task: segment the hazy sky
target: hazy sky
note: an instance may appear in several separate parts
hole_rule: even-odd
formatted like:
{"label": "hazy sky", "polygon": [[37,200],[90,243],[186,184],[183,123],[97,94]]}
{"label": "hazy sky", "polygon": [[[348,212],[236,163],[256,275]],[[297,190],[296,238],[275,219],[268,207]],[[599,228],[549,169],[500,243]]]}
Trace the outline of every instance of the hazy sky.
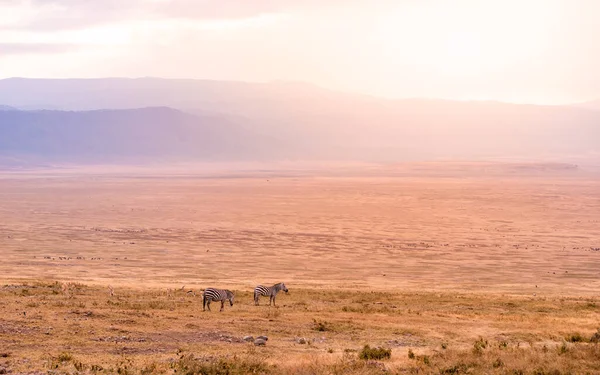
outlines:
{"label": "hazy sky", "polygon": [[62,77],[149,76],[258,81],[283,80],[308,81],[327,87],[389,97],[434,97],[460,99],[493,99],[518,102],[557,103],[583,101],[600,97],[600,0],[129,0],[0,0],[0,77]]}

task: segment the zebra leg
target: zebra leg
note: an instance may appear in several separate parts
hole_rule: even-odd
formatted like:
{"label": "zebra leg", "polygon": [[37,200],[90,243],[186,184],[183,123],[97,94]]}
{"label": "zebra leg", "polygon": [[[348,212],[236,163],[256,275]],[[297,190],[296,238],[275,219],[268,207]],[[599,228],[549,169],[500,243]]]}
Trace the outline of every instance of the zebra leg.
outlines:
{"label": "zebra leg", "polygon": [[220,311],[222,312],[224,309],[224,300],[221,301],[221,306]]}
{"label": "zebra leg", "polygon": [[271,306],[271,303],[274,302],[274,297],[272,294],[270,297],[270,301],[269,306]]}
{"label": "zebra leg", "polygon": [[259,295],[255,290],[254,295],[254,301],[256,306],[260,305],[259,304]]}
{"label": "zebra leg", "polygon": [[207,310],[206,309],[206,301],[207,303],[206,299],[206,296],[203,296],[203,311]]}
{"label": "zebra leg", "polygon": [[272,297],[273,301],[273,304],[276,308],[275,298],[276,300],[276,295],[273,295]]}
{"label": "zebra leg", "polygon": [[211,301],[209,298],[207,301],[207,306],[206,304],[208,311],[211,311],[210,306]]}

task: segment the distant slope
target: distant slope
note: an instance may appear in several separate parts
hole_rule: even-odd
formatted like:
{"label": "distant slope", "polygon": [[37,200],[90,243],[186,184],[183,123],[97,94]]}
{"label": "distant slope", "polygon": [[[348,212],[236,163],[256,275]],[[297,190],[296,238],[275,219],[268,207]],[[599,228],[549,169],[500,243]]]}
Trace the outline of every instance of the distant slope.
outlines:
{"label": "distant slope", "polygon": [[38,79],[10,78],[0,80],[0,103],[24,109],[89,110],[109,108],[114,109],[124,109],[159,106],[165,106],[180,109],[190,108],[234,111],[251,109],[258,104],[261,109],[268,108],[275,104],[291,101],[302,101],[308,99],[315,104],[323,97],[335,97],[341,95],[312,85],[297,83],[253,83],[222,81],[149,78],[130,79],[126,78],[80,79]]}
{"label": "distant slope", "polygon": [[[383,101],[357,102],[341,107],[324,108],[312,112],[306,111],[287,116],[282,113],[271,118],[256,122],[255,126],[247,127],[281,137],[293,136],[308,143],[312,138],[330,152],[352,154],[358,151],[372,159],[387,160],[428,160],[444,158],[473,159],[496,157],[553,158],[576,155],[600,155],[600,112],[564,107],[521,105],[490,102],[460,102],[433,100],[411,100]],[[287,124],[284,129],[273,127],[272,123]]]}
{"label": "distant slope", "polygon": [[[59,108],[69,110],[88,110],[106,108],[135,108],[151,106],[168,106],[198,115],[202,120],[192,120],[189,115],[178,112],[170,113],[176,119],[162,120],[162,133],[146,133],[143,126],[153,115],[137,118],[130,113],[124,123],[129,124],[124,132],[129,143],[139,133],[144,134],[139,149],[128,150],[123,144],[113,145],[120,153],[132,156],[139,152],[145,155],[174,155],[205,159],[209,155],[238,159],[257,157],[277,159],[379,161],[403,161],[449,159],[475,160],[490,158],[530,158],[560,160],[574,156],[600,158],[600,111],[572,107],[521,105],[493,102],[464,102],[437,100],[390,100],[335,92],[307,84],[285,83],[251,83],[147,78],[135,79],[115,79],[57,80],[17,79],[0,80],[0,102],[20,108]],[[90,137],[87,133],[118,132],[112,125],[103,131],[101,125],[114,121],[90,121],[100,115],[85,114],[71,114],[68,121],[77,132],[63,132],[63,137]],[[220,129],[219,137],[228,141],[200,143],[208,151],[204,154],[189,148],[188,139],[209,139],[203,136],[189,135],[190,123],[203,125],[198,129]],[[44,112],[36,115],[39,122],[61,130],[61,121],[46,119],[53,112]],[[97,146],[89,138],[87,146],[76,152],[97,153],[111,149]],[[169,141],[159,148],[149,141],[153,136]],[[78,128],[75,123],[95,125],[90,128]],[[222,123],[239,125],[225,131]],[[167,129],[170,123],[187,125],[175,125],[171,134]]]}
{"label": "distant slope", "polygon": [[12,165],[18,160],[41,160],[55,162],[82,162],[86,163],[111,162],[132,162],[182,160],[218,160],[259,159],[263,156],[261,144],[264,139],[222,118],[214,116],[195,116],[173,109],[161,107],[126,110],[104,110],[80,112],[46,111],[0,111],[0,160],[12,160]]}
{"label": "distant slope", "polygon": [[11,111],[16,110],[16,108],[9,106],[4,105],[0,105],[0,111]]}

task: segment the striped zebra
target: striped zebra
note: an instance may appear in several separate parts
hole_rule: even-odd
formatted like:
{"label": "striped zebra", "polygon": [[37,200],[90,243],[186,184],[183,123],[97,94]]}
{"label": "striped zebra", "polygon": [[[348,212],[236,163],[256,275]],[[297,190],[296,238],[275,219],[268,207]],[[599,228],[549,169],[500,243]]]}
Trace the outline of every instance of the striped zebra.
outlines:
{"label": "striped zebra", "polygon": [[221,301],[221,306],[220,311],[223,311],[225,301],[229,300],[231,306],[233,306],[234,300],[234,294],[229,290],[218,289],[212,288],[206,288],[203,293],[203,312],[207,307],[210,312],[210,303],[213,301]]}
{"label": "striped zebra", "polygon": [[275,299],[278,292],[282,290],[286,293],[288,293],[288,289],[283,282],[274,285],[270,287],[262,286],[264,285],[259,285],[255,288],[254,293],[254,297],[255,305],[259,305],[259,300],[260,296],[270,296],[270,301],[269,305],[271,305],[271,301],[275,306]]}

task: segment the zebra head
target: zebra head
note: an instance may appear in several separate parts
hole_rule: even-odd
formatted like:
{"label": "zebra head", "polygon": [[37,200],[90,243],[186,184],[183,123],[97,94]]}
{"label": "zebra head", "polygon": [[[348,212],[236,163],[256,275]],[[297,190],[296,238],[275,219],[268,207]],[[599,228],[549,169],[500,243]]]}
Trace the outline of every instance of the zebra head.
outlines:
{"label": "zebra head", "polygon": [[230,305],[231,306],[233,306],[234,302],[234,296],[233,292],[229,291],[231,290],[226,290],[227,296],[228,301],[229,299]]}
{"label": "zebra head", "polygon": [[288,293],[288,289],[283,282],[281,283],[280,284],[280,289],[284,291],[286,293]]}

